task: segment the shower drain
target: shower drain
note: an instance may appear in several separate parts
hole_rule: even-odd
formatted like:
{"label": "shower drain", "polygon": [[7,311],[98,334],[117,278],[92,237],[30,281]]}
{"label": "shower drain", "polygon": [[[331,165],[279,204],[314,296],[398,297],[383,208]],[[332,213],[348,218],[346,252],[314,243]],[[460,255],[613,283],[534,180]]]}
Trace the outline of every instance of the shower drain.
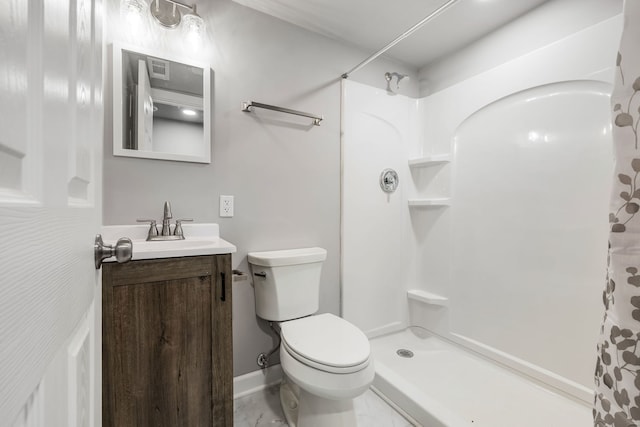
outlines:
{"label": "shower drain", "polygon": [[405,358],[411,358],[415,355],[414,354],[411,350],[405,349],[398,349],[396,352],[398,356]]}

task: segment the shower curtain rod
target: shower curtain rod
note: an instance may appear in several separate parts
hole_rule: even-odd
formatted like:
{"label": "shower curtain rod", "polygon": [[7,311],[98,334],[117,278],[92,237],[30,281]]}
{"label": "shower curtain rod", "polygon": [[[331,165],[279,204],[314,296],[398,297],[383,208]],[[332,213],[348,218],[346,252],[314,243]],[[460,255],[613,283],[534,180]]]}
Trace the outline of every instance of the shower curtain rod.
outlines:
{"label": "shower curtain rod", "polygon": [[399,36],[380,50],[369,57],[349,71],[341,75],[342,79],[347,79],[349,75],[359,70],[377,58],[391,48],[412,34],[425,24],[443,12],[459,0],[449,0],[443,4],[419,22]]}

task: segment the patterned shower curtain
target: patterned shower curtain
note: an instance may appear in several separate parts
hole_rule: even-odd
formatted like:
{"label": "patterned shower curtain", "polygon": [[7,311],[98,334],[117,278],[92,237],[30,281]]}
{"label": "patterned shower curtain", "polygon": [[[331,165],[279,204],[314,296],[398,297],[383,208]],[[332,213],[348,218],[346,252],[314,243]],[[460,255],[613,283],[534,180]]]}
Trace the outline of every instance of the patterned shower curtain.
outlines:
{"label": "patterned shower curtain", "polygon": [[640,120],[640,0],[624,0],[624,27],[618,55],[614,89],[611,100],[615,159],[615,178],[610,204],[610,228],[609,253],[606,288],[603,294],[605,313],[599,342],[595,377],[594,426],[634,427],[640,425],[640,178],[640,155],[638,131]]}

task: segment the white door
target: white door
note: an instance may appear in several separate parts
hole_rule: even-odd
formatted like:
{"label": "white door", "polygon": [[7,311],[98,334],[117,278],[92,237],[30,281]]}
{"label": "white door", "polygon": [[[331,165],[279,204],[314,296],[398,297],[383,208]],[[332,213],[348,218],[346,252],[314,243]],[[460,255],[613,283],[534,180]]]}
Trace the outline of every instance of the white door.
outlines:
{"label": "white door", "polygon": [[99,230],[101,219],[101,171],[103,112],[103,9],[102,0],[0,0],[0,426],[100,426],[99,338],[94,316],[98,316],[99,273],[93,266],[93,238]]}
{"label": "white door", "polygon": [[151,94],[151,90],[150,79],[147,70],[146,62],[139,59],[138,64],[137,108],[137,149],[143,151],[153,151],[152,139],[153,137],[153,100]]}

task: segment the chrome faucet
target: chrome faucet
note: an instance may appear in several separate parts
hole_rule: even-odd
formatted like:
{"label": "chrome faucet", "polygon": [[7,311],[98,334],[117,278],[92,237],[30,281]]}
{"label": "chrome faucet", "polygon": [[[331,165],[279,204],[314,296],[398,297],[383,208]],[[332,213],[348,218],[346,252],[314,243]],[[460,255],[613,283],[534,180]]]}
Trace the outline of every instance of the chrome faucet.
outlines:
{"label": "chrome faucet", "polygon": [[193,219],[181,219],[177,220],[172,234],[171,229],[171,225],[170,221],[172,218],[171,204],[167,201],[165,201],[162,223],[162,228],[160,233],[158,232],[156,219],[138,219],[137,222],[148,222],[150,225],[146,241],[184,240],[185,239],[182,227],[182,222],[193,221]]}

